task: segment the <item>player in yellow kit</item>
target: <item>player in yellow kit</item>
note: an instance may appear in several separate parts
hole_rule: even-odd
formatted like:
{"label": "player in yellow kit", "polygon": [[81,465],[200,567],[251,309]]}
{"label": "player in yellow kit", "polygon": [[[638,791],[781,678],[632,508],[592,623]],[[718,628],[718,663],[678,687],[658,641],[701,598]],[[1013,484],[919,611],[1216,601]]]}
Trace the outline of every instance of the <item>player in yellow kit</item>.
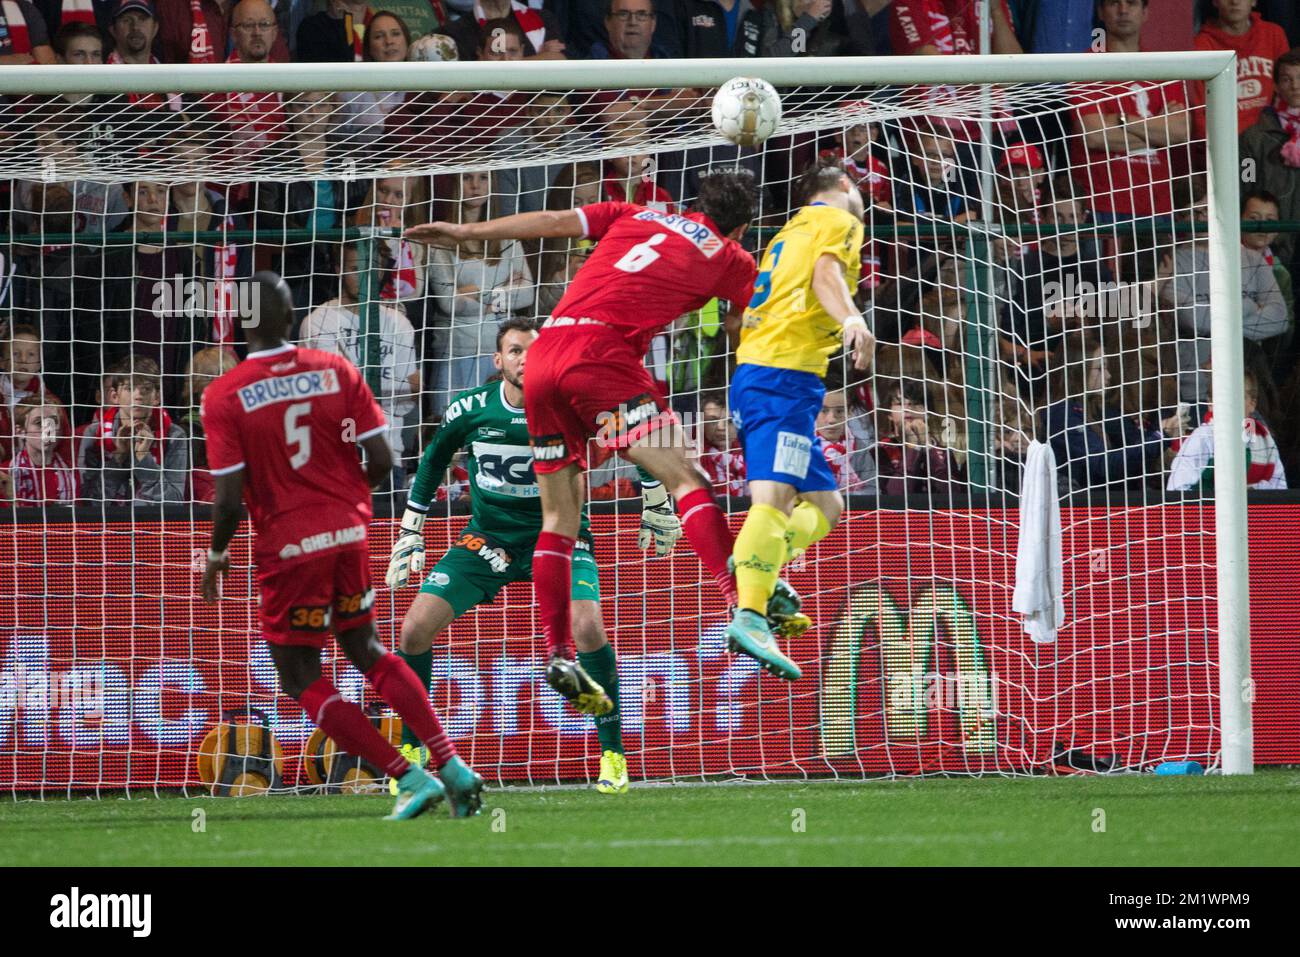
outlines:
{"label": "player in yellow kit", "polygon": [[729,646],[759,659],[770,672],[792,681],[802,674],[798,666],[778,648],[766,613],[783,565],[830,532],[841,516],[843,503],[814,427],[825,391],[823,382],[830,356],[844,346],[860,371],[870,365],[876,343],[851,298],[860,272],[860,252],[863,240],[863,201],[857,188],[839,165],[815,167],[800,181],[805,204],[766,247],[750,304],[744,315],[730,399],[732,415],[740,431],[752,504],[732,551],[740,602],[727,632]]}

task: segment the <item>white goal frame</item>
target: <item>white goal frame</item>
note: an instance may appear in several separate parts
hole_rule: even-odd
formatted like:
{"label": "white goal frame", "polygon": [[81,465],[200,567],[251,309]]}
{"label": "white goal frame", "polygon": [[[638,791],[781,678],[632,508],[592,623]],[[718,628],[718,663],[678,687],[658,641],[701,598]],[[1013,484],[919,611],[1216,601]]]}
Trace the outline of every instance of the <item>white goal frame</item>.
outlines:
{"label": "white goal frame", "polygon": [[[777,87],[845,85],[983,84],[1150,81],[1198,81],[1206,83],[1211,333],[1215,458],[1214,468],[1221,770],[1225,774],[1253,774],[1245,454],[1238,427],[1244,416],[1241,298],[1236,56],[1231,51],[1025,55],[663,60],[620,61],[613,71],[608,61],[550,61],[543,63],[366,63],[347,66],[345,78],[338,64],[117,65],[9,67],[0,71],[0,94],[16,95],[251,92],[392,91],[615,89],[716,86],[737,75],[759,75]],[[971,221],[967,227],[977,231],[992,224]]]}

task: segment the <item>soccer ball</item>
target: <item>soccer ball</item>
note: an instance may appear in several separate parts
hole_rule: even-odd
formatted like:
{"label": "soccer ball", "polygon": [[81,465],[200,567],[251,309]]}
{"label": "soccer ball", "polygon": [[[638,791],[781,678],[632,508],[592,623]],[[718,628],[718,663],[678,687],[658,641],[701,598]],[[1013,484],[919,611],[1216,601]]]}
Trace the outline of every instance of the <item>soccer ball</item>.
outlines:
{"label": "soccer ball", "polygon": [[712,121],[717,132],[732,143],[743,146],[754,146],[762,143],[774,133],[781,116],[781,102],[776,90],[764,79],[752,77],[736,77],[721,85],[712,100]]}

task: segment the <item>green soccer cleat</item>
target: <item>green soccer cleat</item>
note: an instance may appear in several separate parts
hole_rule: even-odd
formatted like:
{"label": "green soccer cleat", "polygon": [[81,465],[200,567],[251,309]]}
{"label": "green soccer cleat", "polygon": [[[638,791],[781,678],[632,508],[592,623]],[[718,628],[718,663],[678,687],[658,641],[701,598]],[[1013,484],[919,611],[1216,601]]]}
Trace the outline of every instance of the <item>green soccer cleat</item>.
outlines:
{"label": "green soccer cleat", "polygon": [[726,631],[728,649],[756,659],[765,670],[788,681],[796,681],[802,673],[798,666],[778,648],[767,618],[751,609],[737,609],[732,621]]}
{"label": "green soccer cleat", "polygon": [[393,821],[413,819],[433,807],[446,797],[446,790],[441,782],[413,763],[398,782],[398,796],[392,813],[384,819]]}
{"label": "green soccer cleat", "polygon": [[773,632],[787,640],[798,637],[811,628],[813,623],[807,615],[801,613],[801,599],[791,585],[783,579],[778,579],[774,592],[767,605],[767,619]]}
{"label": "green soccer cleat", "polygon": [[628,792],[629,786],[626,757],[621,753],[611,750],[605,750],[601,758],[599,775],[596,790],[603,794],[623,794]]}
{"label": "green soccer cleat", "polygon": [[551,687],[568,700],[579,713],[601,715],[609,713],[613,708],[613,703],[601,685],[591,678],[578,662],[569,660],[559,655],[554,655],[548,661],[545,674],[546,681]]}
{"label": "green soccer cleat", "polygon": [[482,792],[484,788],[484,782],[481,776],[470,768],[460,757],[454,755],[439,771],[439,775],[445,788],[452,818],[464,818],[478,815],[482,805]]}
{"label": "green soccer cleat", "polygon": [[[424,768],[428,763],[430,756],[429,748],[422,746],[415,746],[408,744],[404,744],[398,749],[401,756],[417,767]],[[389,794],[395,797],[399,794],[399,786],[398,779],[390,776],[388,782]]]}
{"label": "green soccer cleat", "polygon": [[[785,579],[778,578],[772,595],[769,599],[766,610],[766,617],[771,631],[787,640],[799,637],[812,627],[813,623],[809,617],[801,613],[801,597]],[[734,557],[728,557],[728,569],[733,575],[735,568]]]}

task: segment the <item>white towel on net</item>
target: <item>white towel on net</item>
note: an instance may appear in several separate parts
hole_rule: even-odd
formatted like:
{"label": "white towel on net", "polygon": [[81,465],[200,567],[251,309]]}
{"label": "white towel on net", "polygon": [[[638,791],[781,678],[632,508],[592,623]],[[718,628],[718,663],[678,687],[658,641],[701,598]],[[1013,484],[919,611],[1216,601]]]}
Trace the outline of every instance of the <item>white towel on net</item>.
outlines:
{"label": "white towel on net", "polygon": [[1050,446],[1034,441],[1028,449],[1020,500],[1020,524],[1016,565],[1016,576],[1012,609],[1023,616],[1024,631],[1037,643],[1055,642],[1057,630],[1064,626],[1062,535],[1055,456]]}

